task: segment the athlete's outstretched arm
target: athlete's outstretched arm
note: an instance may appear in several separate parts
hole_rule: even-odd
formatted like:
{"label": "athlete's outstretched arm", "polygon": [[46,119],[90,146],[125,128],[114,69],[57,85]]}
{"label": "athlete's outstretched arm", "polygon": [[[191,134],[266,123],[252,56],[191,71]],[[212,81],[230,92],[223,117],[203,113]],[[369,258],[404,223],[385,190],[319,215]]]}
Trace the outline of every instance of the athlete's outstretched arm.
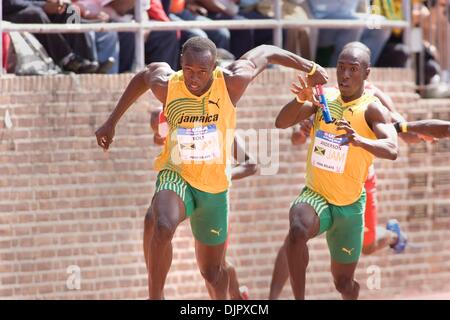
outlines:
{"label": "athlete's outstretched arm", "polygon": [[309,73],[315,71],[309,78],[309,83],[312,85],[327,83],[328,77],[326,70],[312,61],[303,58],[290,52],[271,45],[261,45],[251,50],[245,54],[239,59],[227,66],[225,70],[225,77],[229,93],[233,103],[237,103],[245,91],[250,82],[270,64],[277,64],[303,71]]}
{"label": "athlete's outstretched arm", "polygon": [[[408,122],[405,124],[407,132],[412,132],[421,134],[429,136],[436,138],[446,138],[450,137],[450,121],[447,121],[435,119],[430,119],[428,120],[424,120],[414,121]],[[400,123],[400,127],[402,126]]]}
{"label": "athlete's outstretched arm", "polygon": [[338,130],[345,130],[345,134],[338,136],[340,138],[345,138],[349,139],[343,144],[351,144],[362,148],[368,151],[377,157],[385,159],[394,160],[397,158],[398,152],[398,143],[397,134],[394,126],[391,122],[390,116],[388,110],[384,107],[377,103],[371,103],[368,107],[365,113],[365,117],[367,122],[376,136],[377,140],[368,139],[357,134],[346,120],[341,120],[336,123]]}
{"label": "athlete's outstretched arm", "polygon": [[164,103],[167,95],[167,90],[168,76],[174,72],[167,63],[152,63],[146,67],[146,69],[140,72],[133,77],[120,98],[115,108],[105,122],[96,132],[97,141],[99,146],[106,150],[109,148],[115,133],[115,127],[122,116],[140,96],[150,89],[151,89],[157,99]]}
{"label": "athlete's outstretched arm", "polygon": [[[281,65],[309,73],[313,68],[315,63],[314,62],[275,46],[269,45],[261,45],[249,51],[238,60],[248,60],[254,65],[253,74],[253,79],[266,68],[270,64],[274,64]],[[316,72],[311,77],[312,85],[321,84],[325,84],[328,80],[327,72],[320,66],[316,64]]]}

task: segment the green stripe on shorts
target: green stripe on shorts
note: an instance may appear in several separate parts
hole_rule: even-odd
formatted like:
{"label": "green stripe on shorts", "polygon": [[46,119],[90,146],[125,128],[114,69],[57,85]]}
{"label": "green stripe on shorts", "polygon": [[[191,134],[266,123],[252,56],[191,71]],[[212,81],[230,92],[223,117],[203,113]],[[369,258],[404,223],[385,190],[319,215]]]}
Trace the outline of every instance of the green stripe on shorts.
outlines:
{"label": "green stripe on shorts", "polygon": [[202,243],[209,245],[218,245],[226,242],[228,231],[228,191],[215,194],[202,191],[195,188],[190,185],[175,171],[165,169],[159,172],[156,183],[155,196],[159,191],[169,190],[174,192],[180,197],[184,204],[186,216],[190,218],[191,229],[195,238]]}
{"label": "green stripe on shorts", "polygon": [[365,189],[361,194],[360,198],[350,205],[344,206],[338,206],[328,203],[325,198],[307,187],[305,187],[297,198],[293,202],[292,207],[301,203],[305,203],[311,206],[318,215],[320,222],[320,229],[317,235],[327,232],[326,238],[331,257],[335,261],[343,264],[354,263],[359,259],[362,248],[364,228],[364,213],[366,197]]}
{"label": "green stripe on shorts", "polygon": [[156,184],[156,188],[155,193],[156,193],[162,190],[170,190],[174,192],[184,201],[186,200],[186,193],[187,183],[175,172],[167,170],[164,170],[159,173]]}
{"label": "green stripe on shorts", "polygon": [[302,191],[300,195],[295,199],[292,205],[293,206],[294,206],[300,203],[305,203],[311,205],[315,210],[319,217],[323,211],[328,208],[328,203],[324,197],[310,189],[306,187],[302,190]]}

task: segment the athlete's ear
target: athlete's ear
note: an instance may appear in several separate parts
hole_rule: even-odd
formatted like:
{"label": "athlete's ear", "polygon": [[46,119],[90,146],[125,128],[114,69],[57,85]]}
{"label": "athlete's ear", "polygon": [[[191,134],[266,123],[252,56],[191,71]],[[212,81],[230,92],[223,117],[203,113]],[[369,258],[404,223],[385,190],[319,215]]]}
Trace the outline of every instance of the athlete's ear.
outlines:
{"label": "athlete's ear", "polygon": [[371,69],[370,67],[367,67],[365,71],[365,76],[364,80],[367,80],[370,73]]}

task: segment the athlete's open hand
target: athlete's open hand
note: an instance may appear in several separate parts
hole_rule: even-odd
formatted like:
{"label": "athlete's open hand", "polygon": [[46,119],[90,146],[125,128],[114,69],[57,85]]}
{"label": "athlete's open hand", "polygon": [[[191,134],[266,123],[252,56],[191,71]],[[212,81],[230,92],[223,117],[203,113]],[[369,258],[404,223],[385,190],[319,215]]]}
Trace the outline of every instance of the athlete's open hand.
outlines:
{"label": "athlete's open hand", "polygon": [[293,83],[292,82],[291,92],[293,92],[298,98],[298,100],[311,102],[313,105],[320,106],[320,103],[314,90],[314,87],[310,86],[307,82],[302,76],[298,75],[299,84]]}
{"label": "athlete's open hand", "polygon": [[346,145],[351,144],[354,146],[360,146],[361,144],[361,138],[352,127],[351,127],[349,122],[343,119],[336,122],[337,128],[337,130],[344,130],[346,133],[335,137],[337,138],[341,138],[345,139],[341,142],[341,145]]}
{"label": "athlete's open hand", "polygon": [[95,132],[95,133],[97,140],[98,145],[104,149],[105,151],[109,149],[110,144],[113,142],[113,138],[115,134],[115,126],[111,123],[107,121]]}

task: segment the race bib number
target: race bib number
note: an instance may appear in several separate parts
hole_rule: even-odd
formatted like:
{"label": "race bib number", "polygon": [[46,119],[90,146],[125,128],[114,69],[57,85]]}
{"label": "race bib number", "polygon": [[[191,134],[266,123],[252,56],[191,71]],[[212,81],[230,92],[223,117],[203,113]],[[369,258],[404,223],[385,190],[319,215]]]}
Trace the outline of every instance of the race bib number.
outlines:
{"label": "race bib number", "polygon": [[348,145],[341,146],[340,144],[345,141],[344,138],[338,138],[333,134],[329,133],[319,130],[316,134],[314,141],[313,151],[311,157],[312,165],[318,168],[329,171],[337,173],[343,173],[345,168],[346,160],[349,148]]}
{"label": "race bib number", "polygon": [[177,135],[178,147],[180,154],[182,161],[206,161],[215,159],[220,157],[219,139],[216,125],[205,126],[192,128],[177,128]]}

